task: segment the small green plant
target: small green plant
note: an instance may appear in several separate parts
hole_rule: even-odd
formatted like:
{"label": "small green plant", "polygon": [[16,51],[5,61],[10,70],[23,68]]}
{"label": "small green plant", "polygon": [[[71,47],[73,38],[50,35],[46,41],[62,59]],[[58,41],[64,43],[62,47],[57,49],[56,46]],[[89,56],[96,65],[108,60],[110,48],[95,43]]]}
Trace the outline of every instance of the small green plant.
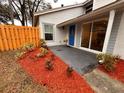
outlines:
{"label": "small green plant", "polygon": [[51,56],[51,57],[52,62],[55,58],[55,55],[53,53]]}
{"label": "small green plant", "polygon": [[102,53],[99,54],[98,53],[96,57],[98,61],[101,60],[103,60],[104,56],[104,54]]}
{"label": "small green plant", "polygon": [[66,70],[67,74],[67,76],[71,76],[73,71],[73,67],[69,67],[69,65]]}
{"label": "small green plant", "polygon": [[24,51],[28,52],[32,52],[33,51],[35,47],[34,48],[34,44],[30,43],[23,45],[21,49]]}
{"label": "small green plant", "polygon": [[48,50],[48,45],[47,47],[46,43],[44,39],[40,39],[39,43],[39,47],[42,47]]}
{"label": "small green plant", "polygon": [[51,60],[52,59],[47,59],[45,63],[45,68],[48,70],[53,70],[53,64]]}
{"label": "small green plant", "polygon": [[43,55],[46,55],[48,52],[48,50],[44,48],[41,47],[40,50]]}
{"label": "small green plant", "polygon": [[97,57],[96,57],[100,64],[101,62],[103,66],[104,66],[105,70],[111,72],[109,71],[114,71],[116,68],[116,64],[120,58],[120,56],[114,56],[111,54],[108,53],[104,54],[98,54]]}
{"label": "small green plant", "polygon": [[21,52],[20,51],[16,52],[15,58],[18,59],[22,59],[24,56],[25,52]]}
{"label": "small green plant", "polygon": [[45,56],[48,52],[48,50],[44,48],[42,51],[42,52]]}
{"label": "small green plant", "polygon": [[40,48],[40,53],[38,53],[34,56],[37,58],[41,58],[45,56],[48,52],[49,51],[44,48]]}
{"label": "small green plant", "polygon": [[45,45],[46,45],[46,43],[44,39],[40,39],[39,44],[40,46]]}
{"label": "small green plant", "polygon": [[62,41],[66,43],[69,41],[66,39],[64,40]]}
{"label": "small green plant", "polygon": [[35,55],[37,56],[35,57],[40,58],[44,56],[42,53],[39,53]]}
{"label": "small green plant", "polygon": [[119,55],[115,55],[114,58],[117,63],[119,61],[121,57]]}

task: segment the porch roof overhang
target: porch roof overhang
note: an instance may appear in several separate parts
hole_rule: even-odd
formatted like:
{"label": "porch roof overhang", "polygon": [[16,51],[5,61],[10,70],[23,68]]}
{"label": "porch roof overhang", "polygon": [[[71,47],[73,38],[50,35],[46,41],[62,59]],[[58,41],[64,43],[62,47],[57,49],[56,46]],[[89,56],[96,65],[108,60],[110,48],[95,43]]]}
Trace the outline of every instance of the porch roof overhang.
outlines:
{"label": "porch roof overhang", "polygon": [[57,25],[57,27],[60,27],[65,26],[70,24],[74,24],[80,22],[84,22],[94,20],[100,18],[104,16],[104,17],[109,15],[109,12],[112,10],[122,10],[124,7],[124,0],[119,0],[111,4],[98,9],[91,12],[87,14],[85,14],[76,18],[63,22]]}

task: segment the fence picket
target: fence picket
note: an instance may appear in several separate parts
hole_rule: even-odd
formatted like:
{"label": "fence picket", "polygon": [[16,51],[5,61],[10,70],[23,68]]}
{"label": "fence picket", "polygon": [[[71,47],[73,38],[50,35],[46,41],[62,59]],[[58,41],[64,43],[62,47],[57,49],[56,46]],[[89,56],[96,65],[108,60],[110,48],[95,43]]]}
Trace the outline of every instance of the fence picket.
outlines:
{"label": "fence picket", "polygon": [[4,51],[3,40],[2,33],[2,29],[0,27],[0,51]]}
{"label": "fence picket", "polygon": [[9,50],[8,44],[6,36],[6,31],[3,25],[2,28],[2,32],[1,30],[2,34],[4,44],[3,42],[4,46],[5,51],[6,50]]}
{"label": "fence picket", "polygon": [[6,35],[9,48],[10,50],[14,49],[12,47],[11,39],[11,36],[9,31],[9,27],[6,27],[5,25],[4,30],[6,30]]}
{"label": "fence picket", "polygon": [[32,43],[36,45],[37,46],[38,46],[38,42],[40,38],[39,35],[39,28],[37,27],[30,27],[24,26],[26,27],[22,26],[18,26],[4,25],[0,25],[0,51],[6,51],[16,49],[18,49],[23,45],[27,43]]}

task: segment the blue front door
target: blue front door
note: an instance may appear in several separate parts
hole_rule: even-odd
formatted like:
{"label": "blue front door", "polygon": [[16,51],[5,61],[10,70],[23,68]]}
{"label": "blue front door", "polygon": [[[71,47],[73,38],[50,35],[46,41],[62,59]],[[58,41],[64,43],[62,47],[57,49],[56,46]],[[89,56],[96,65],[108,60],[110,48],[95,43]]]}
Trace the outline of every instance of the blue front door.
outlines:
{"label": "blue front door", "polygon": [[75,33],[75,25],[71,25],[69,28],[69,45],[74,46]]}

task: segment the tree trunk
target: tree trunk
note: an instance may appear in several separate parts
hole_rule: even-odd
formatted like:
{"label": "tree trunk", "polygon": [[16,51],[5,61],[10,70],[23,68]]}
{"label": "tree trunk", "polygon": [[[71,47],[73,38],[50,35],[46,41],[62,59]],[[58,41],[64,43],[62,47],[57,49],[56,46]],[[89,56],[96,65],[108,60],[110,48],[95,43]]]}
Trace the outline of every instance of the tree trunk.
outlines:
{"label": "tree trunk", "polygon": [[9,0],[9,4],[11,12],[10,10],[10,13],[11,21],[14,26],[14,22],[13,11],[12,6],[12,2],[13,1]]}
{"label": "tree trunk", "polygon": [[26,6],[22,5],[21,6],[22,10],[21,8],[22,20],[22,26],[25,26],[25,7]]}

